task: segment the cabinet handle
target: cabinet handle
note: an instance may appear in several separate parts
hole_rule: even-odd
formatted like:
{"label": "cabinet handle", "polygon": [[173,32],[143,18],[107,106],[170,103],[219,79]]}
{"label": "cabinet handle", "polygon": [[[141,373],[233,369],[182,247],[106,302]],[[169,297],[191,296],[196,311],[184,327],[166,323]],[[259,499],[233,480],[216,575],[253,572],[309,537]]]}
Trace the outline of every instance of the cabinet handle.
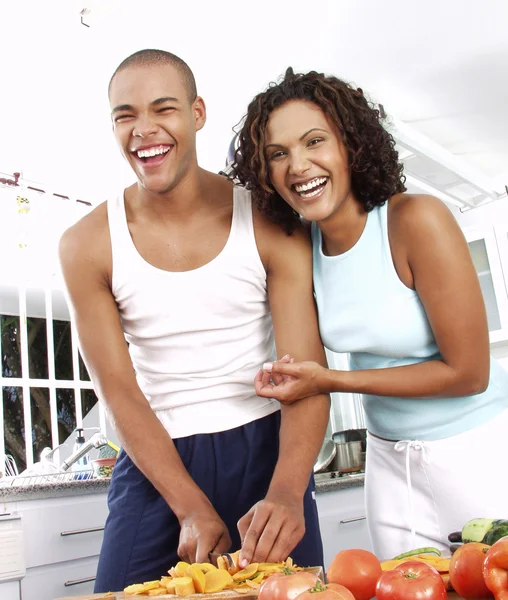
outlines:
{"label": "cabinet handle", "polygon": [[69,587],[78,585],[95,581],[96,577],[89,577],[77,580],[73,580],[65,582],[64,585],[65,587]]}
{"label": "cabinet handle", "polygon": [[340,520],[340,524],[346,524],[363,520],[366,520],[366,517],[364,516],[360,517],[352,518],[348,519]]}
{"label": "cabinet handle", "polygon": [[76,535],[95,532],[104,531],[104,526],[100,527],[90,528],[77,530],[67,531],[62,532],[59,534],[63,537]]}

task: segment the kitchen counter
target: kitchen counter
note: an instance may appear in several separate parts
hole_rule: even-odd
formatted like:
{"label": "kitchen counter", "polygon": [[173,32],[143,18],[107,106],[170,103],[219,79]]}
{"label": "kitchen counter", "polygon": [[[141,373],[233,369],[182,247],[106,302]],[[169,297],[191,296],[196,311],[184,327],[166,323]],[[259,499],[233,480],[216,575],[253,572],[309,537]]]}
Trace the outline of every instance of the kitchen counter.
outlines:
{"label": "kitchen counter", "polygon": [[8,486],[0,479],[0,503],[28,500],[34,500],[74,496],[80,496],[107,492],[111,478],[104,478],[81,480],[67,479],[66,481],[46,482],[40,483],[41,478],[29,477],[25,479],[21,477]]}
{"label": "kitchen counter", "polygon": [[338,490],[359,487],[363,486],[365,481],[365,473],[357,473],[353,474],[330,478],[328,474],[319,474],[315,476],[316,480],[316,493],[320,494],[336,490]]}
{"label": "kitchen counter", "polygon": [[[36,477],[24,479],[19,477],[13,484],[8,485],[0,480],[0,502],[7,502],[86,495],[107,492],[111,478],[106,478],[83,480],[77,480],[67,479],[66,481],[48,482],[40,483]],[[354,475],[331,478],[323,478],[319,474],[316,479],[316,493],[320,494],[335,490],[364,486],[364,473]],[[34,483],[28,480],[33,479]]]}

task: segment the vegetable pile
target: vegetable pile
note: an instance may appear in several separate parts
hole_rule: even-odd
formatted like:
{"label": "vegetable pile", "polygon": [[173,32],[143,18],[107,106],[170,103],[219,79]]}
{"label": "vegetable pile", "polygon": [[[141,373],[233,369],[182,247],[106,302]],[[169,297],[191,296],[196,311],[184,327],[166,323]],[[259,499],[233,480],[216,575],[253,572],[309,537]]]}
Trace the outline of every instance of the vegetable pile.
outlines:
{"label": "vegetable pile", "polygon": [[292,558],[288,558],[285,562],[277,563],[252,563],[242,570],[238,565],[239,551],[231,554],[233,565],[231,566],[225,558],[219,557],[217,561],[217,567],[209,563],[197,563],[191,564],[182,561],[168,571],[168,575],[158,580],[137,584],[130,585],[123,590],[126,595],[160,596],[173,595],[182,597],[194,594],[210,594],[229,590],[239,593],[247,593],[261,589],[263,582],[283,577],[285,582],[300,582],[299,593],[304,591],[316,585],[318,577],[293,564]]}
{"label": "vegetable pile", "polygon": [[291,558],[281,563],[254,563],[241,570],[237,565],[239,552],[233,553],[233,564],[228,563],[223,557],[219,557],[217,567],[207,563],[189,564],[181,561],[159,580],[129,586],[123,591],[130,595],[159,596],[184,596],[224,592],[225,600],[229,595],[242,594],[257,595],[259,600],[371,600],[374,596],[378,600],[446,600],[447,591],[454,590],[465,600],[480,600],[490,598],[497,600],[508,600],[508,535],[499,536],[508,526],[508,520],[472,519],[461,531],[450,534],[449,540],[457,544],[451,557],[443,557],[437,548],[418,548],[382,562],[372,553],[362,549],[352,549],[339,552],[332,561],[327,576],[328,583],[322,582],[315,573],[293,565]]}

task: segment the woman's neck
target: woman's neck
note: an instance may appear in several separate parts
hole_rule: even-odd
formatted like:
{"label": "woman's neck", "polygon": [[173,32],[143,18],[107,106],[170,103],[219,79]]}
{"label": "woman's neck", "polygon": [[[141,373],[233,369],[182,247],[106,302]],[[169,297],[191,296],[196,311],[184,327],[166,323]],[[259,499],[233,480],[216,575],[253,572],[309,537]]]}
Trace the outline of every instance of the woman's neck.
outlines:
{"label": "woman's neck", "polygon": [[323,241],[323,251],[326,255],[333,256],[343,254],[352,248],[360,238],[365,228],[368,213],[364,209],[363,205],[350,196],[338,209],[335,213],[325,220],[317,223],[322,233]]}

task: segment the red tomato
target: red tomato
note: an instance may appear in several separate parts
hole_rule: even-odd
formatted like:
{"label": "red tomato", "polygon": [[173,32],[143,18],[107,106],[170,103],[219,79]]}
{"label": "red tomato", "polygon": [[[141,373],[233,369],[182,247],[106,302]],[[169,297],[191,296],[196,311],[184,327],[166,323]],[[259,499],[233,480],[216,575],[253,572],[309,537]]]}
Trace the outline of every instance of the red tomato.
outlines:
{"label": "red tomato", "polygon": [[269,577],[262,585],[259,591],[258,600],[294,600],[302,593],[315,586],[319,578],[315,575],[308,572],[300,572],[288,575],[282,573],[277,573]]}
{"label": "red tomato", "polygon": [[329,582],[339,584],[347,588],[353,595],[356,600],[369,600],[375,596],[376,584],[382,573],[380,562],[374,554],[368,551],[360,549],[351,549],[339,552],[332,561],[327,574],[327,578]]}
{"label": "red tomato", "polygon": [[379,579],[376,588],[376,596],[377,600],[446,600],[447,596],[446,588],[440,575],[434,568],[421,562],[415,561],[408,561],[389,571],[385,571]]}
{"label": "red tomato", "polygon": [[456,550],[452,556],[449,569],[450,579],[453,589],[465,600],[478,600],[486,598],[491,598],[493,595],[487,587],[483,577],[483,566],[486,554],[490,546],[480,543],[471,542],[466,543]]}
{"label": "red tomato", "polygon": [[353,594],[343,586],[333,583],[324,585],[320,582],[318,582],[315,587],[304,592],[298,596],[296,600],[355,600]]}
{"label": "red tomato", "polygon": [[340,594],[340,596],[341,600],[356,600],[353,594],[345,587],[339,584],[333,583],[329,583],[325,586]]}
{"label": "red tomato", "polygon": [[483,566],[483,573],[485,582],[487,586],[494,594],[496,600],[508,600],[508,536],[505,536],[492,545],[488,551]]}

